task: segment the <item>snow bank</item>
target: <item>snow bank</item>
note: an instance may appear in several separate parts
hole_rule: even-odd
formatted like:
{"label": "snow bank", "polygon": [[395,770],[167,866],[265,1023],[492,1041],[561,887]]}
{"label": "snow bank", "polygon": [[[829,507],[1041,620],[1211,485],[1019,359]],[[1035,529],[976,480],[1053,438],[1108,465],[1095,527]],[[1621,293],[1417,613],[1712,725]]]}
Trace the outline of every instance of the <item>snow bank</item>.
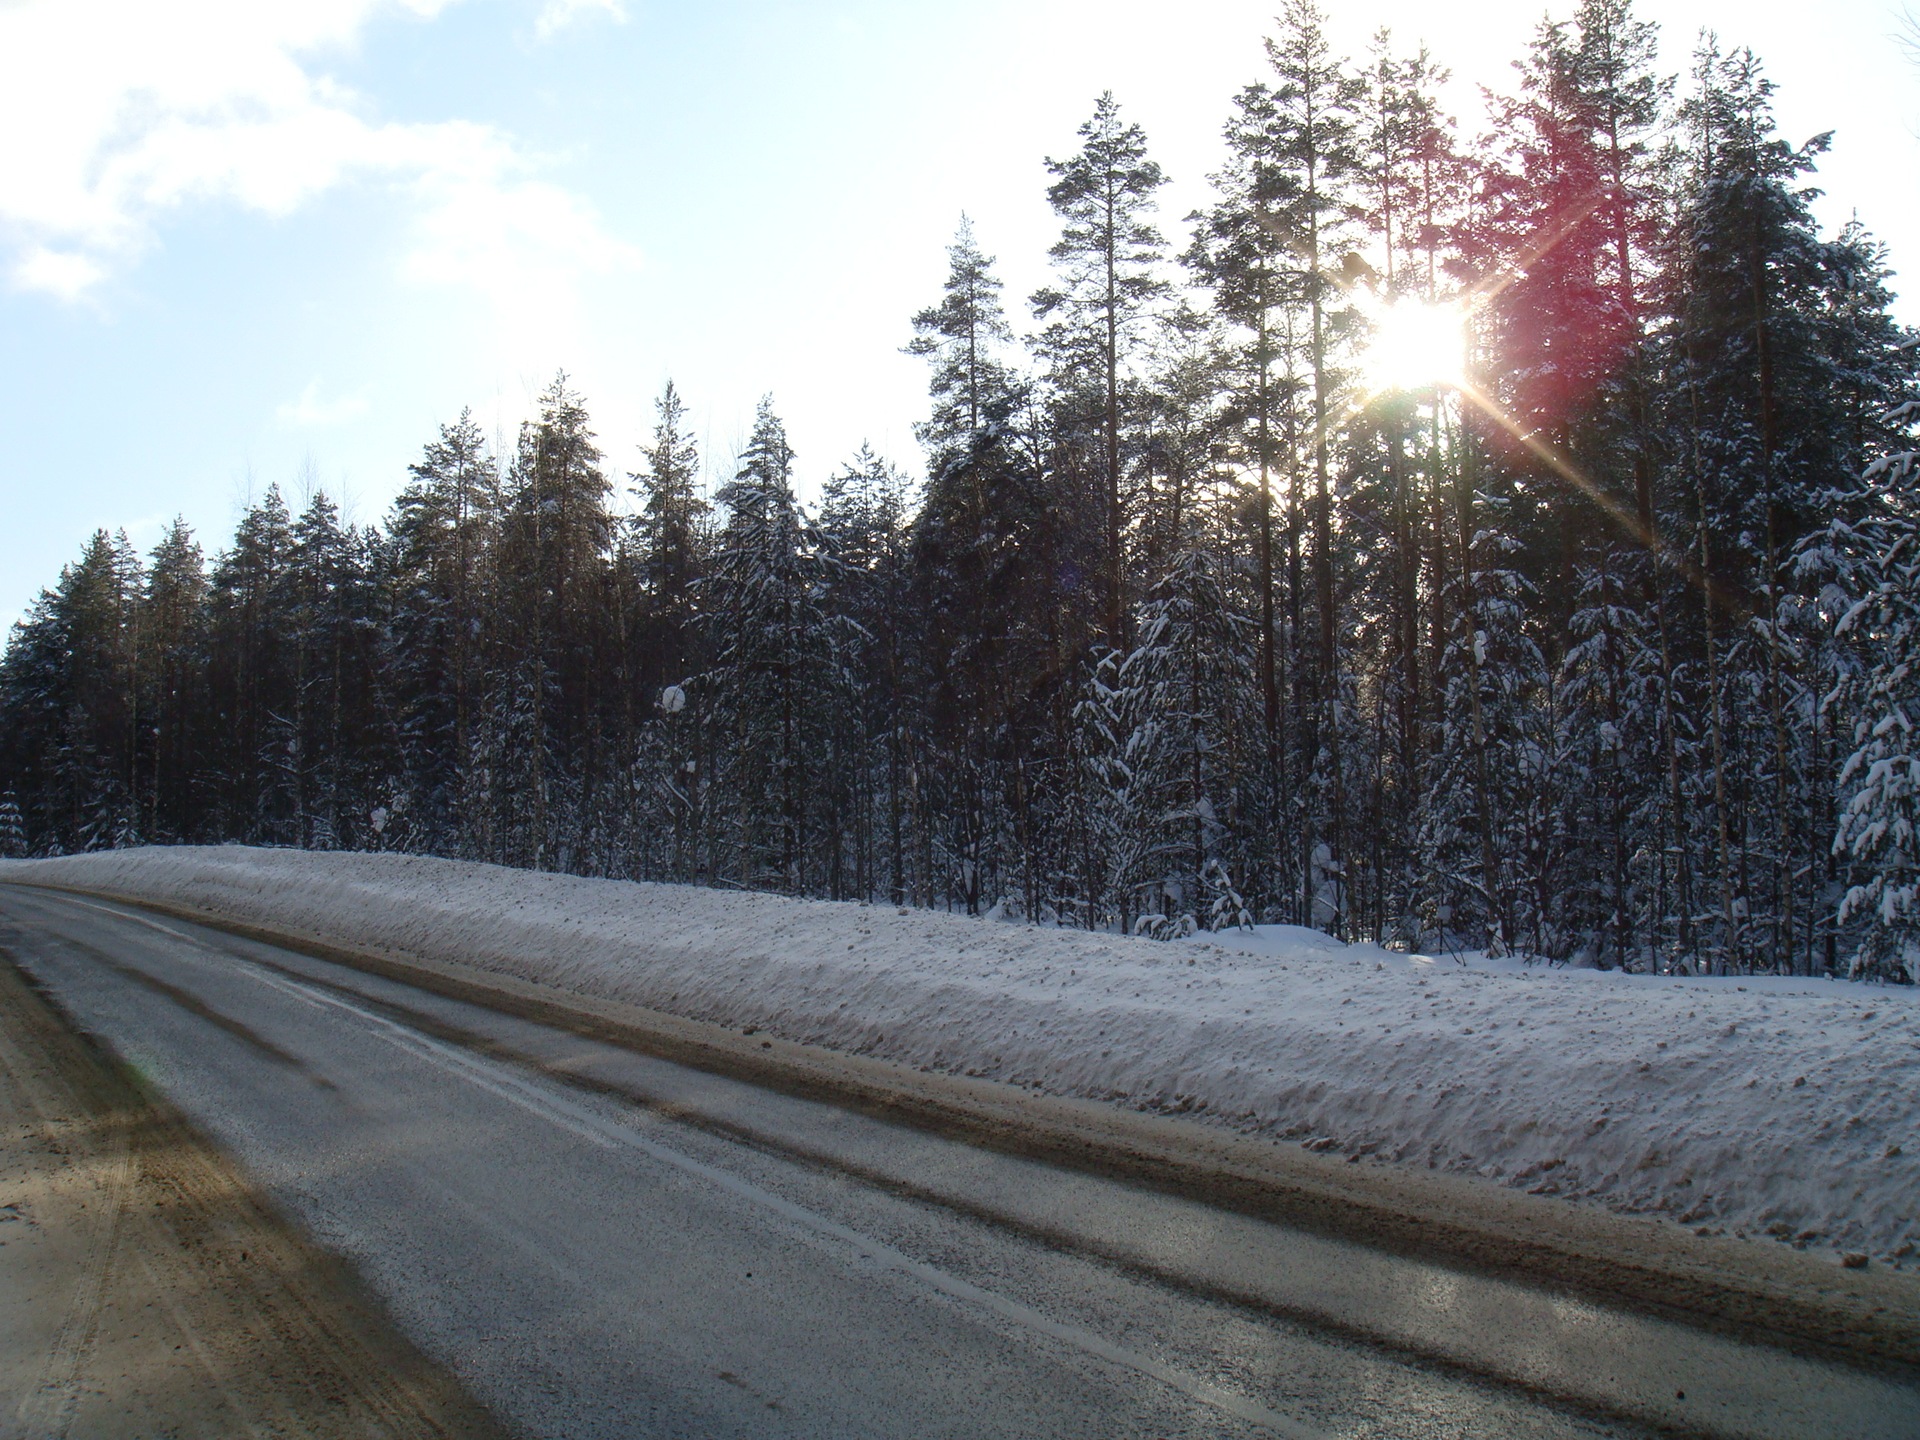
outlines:
{"label": "snow bank", "polygon": [[318,854],[225,847],[138,850],[0,865],[0,879],[68,883],[189,905],[221,915],[446,960],[696,1018],[918,1066],[1223,1123],[1337,1152],[1470,1173],[1536,1192],[1597,1200],[1622,1211],[1659,1212],[1704,1230],[1764,1235],[1900,1260],[1920,1245],[1920,992],[1814,979],[1690,980],[1457,963],[1350,945],[1289,927],[1165,944],[859,905],[548,875],[401,855]]}

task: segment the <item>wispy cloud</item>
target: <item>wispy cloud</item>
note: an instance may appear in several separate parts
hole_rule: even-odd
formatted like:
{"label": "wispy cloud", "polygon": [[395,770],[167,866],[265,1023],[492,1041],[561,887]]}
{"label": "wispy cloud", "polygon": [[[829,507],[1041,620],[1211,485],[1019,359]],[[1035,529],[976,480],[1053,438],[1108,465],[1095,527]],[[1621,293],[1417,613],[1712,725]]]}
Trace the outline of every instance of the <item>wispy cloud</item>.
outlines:
{"label": "wispy cloud", "polygon": [[281,423],[303,428],[325,427],[350,420],[366,412],[370,405],[363,391],[327,399],[323,397],[318,381],[310,381],[296,400],[281,404],[275,412]]}
{"label": "wispy cloud", "polygon": [[589,14],[597,12],[606,16],[616,23],[623,23],[627,17],[623,0],[546,0],[535,22],[535,33],[539,39],[544,40]]}
{"label": "wispy cloud", "polygon": [[[539,165],[504,132],[472,121],[394,124],[372,117],[370,102],[320,71],[315,57],[355,41],[376,13],[398,9],[429,19],[454,0],[320,0],[274,4],[243,0],[20,0],[0,7],[0,264],[15,287],[78,301],[156,242],[167,216],[195,203],[226,203],[267,215],[285,215],[339,185],[368,179],[401,186],[416,201],[416,248],[401,267],[412,276],[473,284],[496,299],[634,262],[633,251],[606,233],[585,199],[536,177]],[[587,8],[619,11],[617,0],[550,0],[538,23],[556,28]]]}
{"label": "wispy cloud", "polygon": [[581,196],[531,175],[519,157],[494,145],[486,135],[475,134],[469,164],[441,166],[416,182],[421,199],[403,266],[404,276],[419,284],[463,287],[486,298],[493,313],[496,338],[506,354],[545,356],[576,330],[583,280],[635,269],[641,260],[637,250],[605,232],[593,208]]}

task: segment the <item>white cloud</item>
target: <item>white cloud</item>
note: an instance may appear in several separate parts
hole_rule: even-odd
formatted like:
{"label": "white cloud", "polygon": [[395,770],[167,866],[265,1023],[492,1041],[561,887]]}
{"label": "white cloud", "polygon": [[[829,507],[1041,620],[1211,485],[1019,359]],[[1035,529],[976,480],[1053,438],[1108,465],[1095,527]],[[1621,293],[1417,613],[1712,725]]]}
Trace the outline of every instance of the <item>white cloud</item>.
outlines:
{"label": "white cloud", "polygon": [[35,246],[18,257],[13,268],[14,282],[22,288],[47,292],[68,300],[78,300],[104,277],[104,270],[97,262],[84,255]]}
{"label": "white cloud", "polygon": [[302,428],[329,426],[354,418],[366,412],[370,405],[363,391],[330,399],[322,398],[318,381],[310,381],[296,400],[279,406],[275,414],[283,423]]}
{"label": "white cloud", "polygon": [[543,41],[591,12],[601,12],[617,23],[624,23],[627,17],[623,0],[546,0],[535,22],[535,34]]}
{"label": "white cloud", "polygon": [[[498,299],[633,262],[633,252],[605,233],[584,200],[530,175],[536,166],[509,137],[489,126],[465,121],[401,124],[372,119],[369,102],[318,70],[315,55],[354,42],[375,15],[400,9],[430,19],[453,0],[172,0],[25,0],[0,7],[0,254],[15,286],[78,300],[152,244],[166,215],[192,203],[225,203],[269,215],[287,215],[325,191],[358,179],[400,184],[416,199],[418,249],[402,263],[407,274],[466,281]],[[574,0],[556,25],[583,7]]]}

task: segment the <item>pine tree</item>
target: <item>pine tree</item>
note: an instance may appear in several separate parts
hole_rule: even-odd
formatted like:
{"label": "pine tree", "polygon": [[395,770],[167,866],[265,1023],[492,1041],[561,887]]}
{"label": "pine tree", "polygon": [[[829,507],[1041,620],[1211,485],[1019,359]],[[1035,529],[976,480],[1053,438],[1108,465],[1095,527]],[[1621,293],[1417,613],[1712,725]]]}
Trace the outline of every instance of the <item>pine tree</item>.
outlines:
{"label": "pine tree", "polygon": [[1271,814],[1287,781],[1286,762],[1294,748],[1289,712],[1283,710],[1282,614],[1277,591],[1292,571],[1280,564],[1282,516],[1275,502],[1275,477],[1293,470],[1292,422],[1299,396],[1281,346],[1287,332],[1275,312],[1303,300],[1306,277],[1281,211],[1292,191],[1289,178],[1276,153],[1273,96],[1265,85],[1247,86],[1235,99],[1235,112],[1225,129],[1229,162],[1212,180],[1221,198],[1197,217],[1193,244],[1183,259],[1210,293],[1215,316],[1232,329],[1222,377],[1231,418],[1239,422],[1242,438],[1239,451],[1255,474],[1254,538],[1258,666],[1264,727],[1262,799]]}
{"label": "pine tree", "polygon": [[963,215],[954,241],[948,250],[949,270],[940,303],[920,311],[913,319],[914,336],[906,352],[931,360],[930,392],[933,403],[932,416],[917,429],[934,474],[972,453],[982,432],[1008,426],[1021,396],[1018,380],[999,359],[998,350],[1012,338],[998,297],[1003,285],[993,272],[994,260],[978,250],[970,221]]}
{"label": "pine tree", "polygon": [[1353,189],[1365,175],[1354,116],[1364,97],[1364,82],[1333,55],[1325,33],[1325,15],[1312,0],[1288,0],[1279,17],[1279,34],[1265,45],[1274,76],[1268,152],[1285,204],[1274,208],[1270,219],[1303,263],[1304,451],[1313,482],[1305,507],[1311,540],[1312,606],[1316,624],[1311,657],[1302,667],[1304,725],[1300,743],[1306,808],[1297,832],[1304,886],[1316,848],[1327,845],[1332,865],[1341,866],[1347,846],[1342,731],[1351,714],[1340,705],[1347,684],[1342,674],[1333,499],[1334,419],[1340,382],[1335,353],[1340,334],[1353,328],[1352,308],[1340,281],[1366,268],[1352,250],[1334,264],[1358,201]]}
{"label": "pine tree", "polygon": [[1093,116],[1079,128],[1082,150],[1066,160],[1047,160],[1048,171],[1056,177],[1047,198],[1064,223],[1062,235],[1049,252],[1060,272],[1060,285],[1038,291],[1031,300],[1036,316],[1047,323],[1040,341],[1074,426],[1097,434],[1102,583],[1106,593],[1104,631],[1109,644],[1121,642],[1125,599],[1123,460],[1126,380],[1137,331],[1150,306],[1166,292],[1167,284],[1157,273],[1165,243],[1148,218],[1165,177],[1158,164],[1147,157],[1145,132],[1136,124],[1122,124],[1118,104],[1108,91],[1097,100]]}
{"label": "pine tree", "polygon": [[1566,451],[1606,377],[1620,367],[1632,339],[1631,317],[1620,312],[1614,214],[1628,202],[1613,202],[1611,165],[1592,96],[1586,92],[1578,42],[1563,23],[1542,22],[1523,68],[1521,93],[1500,105],[1493,140],[1505,153],[1484,171],[1478,248],[1487,279],[1503,281],[1486,317],[1502,362],[1499,396],[1510,419],[1522,429],[1540,433]]}
{"label": "pine tree", "polygon": [[[1349,555],[1347,586],[1372,599],[1348,630],[1366,650],[1378,685],[1358,687],[1361,705],[1370,703],[1372,740],[1358,737],[1350,762],[1358,834],[1366,838],[1349,890],[1356,920],[1365,931],[1413,942],[1420,929],[1415,913],[1423,880],[1409,829],[1392,818],[1413,812],[1427,784],[1428,742],[1437,717],[1437,686],[1449,620],[1444,611],[1451,568],[1443,536],[1449,484],[1441,463],[1455,399],[1437,383],[1367,394],[1347,428],[1352,487],[1347,526],[1381,538]],[[1376,267],[1359,281],[1373,292],[1366,304],[1378,324],[1405,307],[1440,303],[1448,227],[1458,220],[1467,166],[1456,152],[1435,91],[1449,78],[1424,51],[1397,56],[1384,29],[1374,37],[1356,132],[1364,176],[1360,191]]]}
{"label": "pine tree", "polygon": [[1406,57],[1394,54],[1391,33],[1383,27],[1372,39],[1363,98],[1356,98],[1357,140],[1364,175],[1366,219],[1379,247],[1378,285],[1387,295],[1422,294],[1431,300],[1438,286],[1437,255],[1446,190],[1458,170],[1436,94],[1451,76],[1435,63],[1424,47]]}
{"label": "pine tree", "polygon": [[1641,281],[1657,194],[1651,184],[1649,142],[1666,89],[1651,71],[1656,33],[1619,0],[1588,0],[1573,25],[1542,24],[1522,73],[1522,92],[1500,106],[1494,140],[1503,154],[1485,168],[1469,247],[1483,284],[1494,296],[1483,319],[1501,368],[1488,388],[1508,437],[1496,447],[1499,467],[1510,476],[1516,538],[1533,554],[1520,567],[1538,578],[1544,645],[1561,681],[1553,749],[1565,758],[1569,805],[1600,840],[1561,882],[1570,897],[1559,913],[1571,947],[1615,964],[1638,946],[1638,914],[1628,869],[1638,827],[1659,810],[1660,742],[1672,743],[1673,726],[1639,711],[1642,695],[1672,682],[1648,673],[1668,651],[1641,639],[1664,625],[1649,562],[1658,545],[1638,355],[1648,322]]}

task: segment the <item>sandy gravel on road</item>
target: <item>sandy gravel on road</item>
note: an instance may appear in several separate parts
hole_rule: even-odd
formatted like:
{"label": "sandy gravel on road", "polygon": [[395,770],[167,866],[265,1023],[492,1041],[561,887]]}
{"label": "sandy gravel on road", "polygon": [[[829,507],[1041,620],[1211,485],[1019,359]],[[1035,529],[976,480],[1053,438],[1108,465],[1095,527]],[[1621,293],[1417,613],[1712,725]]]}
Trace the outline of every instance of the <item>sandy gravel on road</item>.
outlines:
{"label": "sandy gravel on road", "polygon": [[388,1323],[350,1271],[300,1238],[278,1219],[222,1156],[117,1063],[73,1031],[0,952],[0,1438],[116,1440],[236,1436],[385,1437],[498,1436],[498,1426]]}

